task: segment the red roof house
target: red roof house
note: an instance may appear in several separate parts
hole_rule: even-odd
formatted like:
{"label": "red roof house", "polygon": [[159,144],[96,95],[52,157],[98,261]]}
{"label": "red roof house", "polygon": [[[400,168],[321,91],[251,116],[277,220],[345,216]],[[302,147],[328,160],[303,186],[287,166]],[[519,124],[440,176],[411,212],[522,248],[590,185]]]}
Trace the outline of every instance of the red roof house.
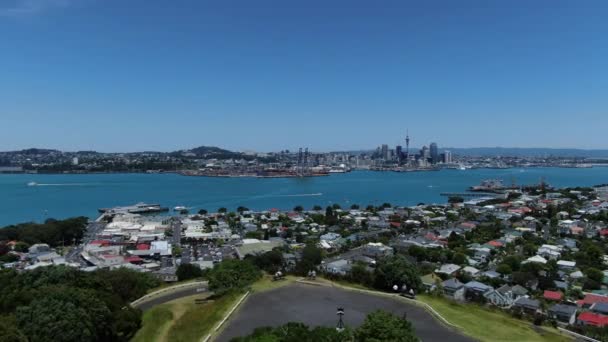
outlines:
{"label": "red roof house", "polygon": [[588,307],[595,303],[608,303],[608,296],[605,296],[593,294],[586,294],[584,299],[582,300],[577,301],[577,305],[584,307]]}
{"label": "red roof house", "polygon": [[146,244],[138,244],[136,247],[137,250],[148,250],[150,249],[150,245]]}
{"label": "red roof house", "polygon": [[503,243],[499,241],[495,240],[488,242],[488,244],[494,247],[501,248],[499,247],[503,247]]}
{"label": "red roof house", "polygon": [[604,316],[599,314],[597,314],[590,312],[583,312],[578,316],[577,321],[579,324],[590,325],[600,327],[604,327],[604,326],[608,325],[608,316]]}
{"label": "red roof house", "polygon": [[563,297],[563,295],[561,292],[557,291],[553,291],[545,290],[543,296],[544,299],[556,301],[561,301]]}
{"label": "red roof house", "polygon": [[142,263],[143,261],[143,259],[138,256],[129,256],[124,258],[125,262],[136,264]]}

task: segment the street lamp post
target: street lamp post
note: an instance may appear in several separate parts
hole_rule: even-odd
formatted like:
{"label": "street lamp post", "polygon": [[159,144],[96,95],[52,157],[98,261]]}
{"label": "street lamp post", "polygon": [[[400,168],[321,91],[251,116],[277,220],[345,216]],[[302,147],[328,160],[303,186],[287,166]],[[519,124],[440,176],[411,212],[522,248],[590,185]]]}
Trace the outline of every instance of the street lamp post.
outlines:
{"label": "street lamp post", "polygon": [[337,309],[337,315],[339,316],[339,320],[337,326],[336,325],[336,329],[338,332],[342,332],[345,329],[343,321],[344,309],[345,308],[339,307]]}

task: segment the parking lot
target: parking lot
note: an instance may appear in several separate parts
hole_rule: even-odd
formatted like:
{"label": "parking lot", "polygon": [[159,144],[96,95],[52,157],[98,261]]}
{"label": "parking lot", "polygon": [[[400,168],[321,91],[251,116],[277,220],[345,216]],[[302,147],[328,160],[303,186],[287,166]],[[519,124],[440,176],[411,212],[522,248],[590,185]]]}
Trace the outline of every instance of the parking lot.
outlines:
{"label": "parking lot", "polygon": [[337,322],[336,309],[341,306],[345,309],[344,323],[348,326],[355,327],[361,324],[369,312],[380,309],[390,312],[401,317],[405,315],[414,326],[417,336],[423,341],[436,341],[469,342],[474,341],[441,324],[423,308],[394,299],[331,287],[318,286],[302,284],[294,284],[274,290],[255,294],[248,298],[229,321],[221,334],[216,340],[221,342],[228,341],[232,338],[250,334],[255,328],[265,326],[277,326],[290,322],[301,322],[311,326],[335,326]]}

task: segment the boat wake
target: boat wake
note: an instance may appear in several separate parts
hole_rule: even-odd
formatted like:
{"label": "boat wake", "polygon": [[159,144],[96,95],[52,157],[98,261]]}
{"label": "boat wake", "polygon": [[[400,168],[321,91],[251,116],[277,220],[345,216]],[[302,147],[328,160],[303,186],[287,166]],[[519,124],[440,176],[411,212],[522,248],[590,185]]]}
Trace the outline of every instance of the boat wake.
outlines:
{"label": "boat wake", "polygon": [[31,187],[36,186],[86,186],[95,185],[92,183],[39,183],[31,182],[26,185]]}
{"label": "boat wake", "polygon": [[297,194],[279,195],[274,196],[276,197],[308,197],[321,196],[324,194],[322,193],[312,193],[310,194]]}

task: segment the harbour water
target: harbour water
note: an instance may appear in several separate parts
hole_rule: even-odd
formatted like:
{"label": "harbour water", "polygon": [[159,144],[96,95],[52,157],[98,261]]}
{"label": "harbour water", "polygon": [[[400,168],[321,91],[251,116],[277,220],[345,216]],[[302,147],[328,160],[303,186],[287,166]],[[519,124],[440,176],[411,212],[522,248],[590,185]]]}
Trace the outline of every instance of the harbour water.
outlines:
{"label": "harbour water", "polygon": [[0,227],[11,224],[32,221],[40,222],[47,218],[63,218],[78,216],[96,217],[98,208],[102,208],[133,204],[137,202],[157,203],[167,207],[185,206],[196,212],[202,208],[213,211],[222,206],[234,211],[239,205],[255,210],[266,210],[272,208],[291,209],[298,204],[310,209],[313,205],[327,206],[336,203],[348,208],[353,204],[363,205],[389,203],[396,205],[415,205],[419,203],[444,203],[448,200],[439,194],[443,192],[461,192],[485,179],[501,179],[507,184],[538,184],[541,178],[554,187],[587,186],[608,183],[608,168],[596,167],[578,169],[570,168],[483,169],[467,170],[445,170],[434,172],[418,172],[402,173],[361,171],[342,174],[333,174],[327,177],[272,179],[190,177],[173,174],[94,174],[72,175],[44,175],[40,174],[0,175]]}

